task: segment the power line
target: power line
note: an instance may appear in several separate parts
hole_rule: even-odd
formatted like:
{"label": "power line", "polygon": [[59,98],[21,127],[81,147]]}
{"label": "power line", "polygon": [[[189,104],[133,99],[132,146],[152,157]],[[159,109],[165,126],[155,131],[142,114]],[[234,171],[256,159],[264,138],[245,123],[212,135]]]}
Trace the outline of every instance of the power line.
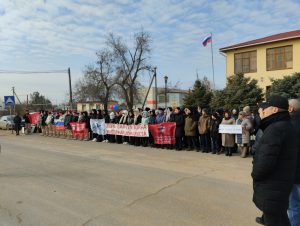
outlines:
{"label": "power line", "polygon": [[69,88],[70,100],[69,102],[72,109],[73,104],[72,95],[71,77],[71,72],[69,67],[67,70],[63,69],[64,70],[50,70],[40,71],[34,70],[36,71],[17,70],[8,70],[0,69],[0,74],[51,74],[64,73],[68,73],[69,83]]}
{"label": "power line", "polygon": [[0,73],[5,74],[3,73],[10,74],[41,74],[58,73],[66,73],[69,71],[67,70],[54,70],[38,71],[31,71],[19,70],[21,71],[15,70],[1,70],[0,68]]}

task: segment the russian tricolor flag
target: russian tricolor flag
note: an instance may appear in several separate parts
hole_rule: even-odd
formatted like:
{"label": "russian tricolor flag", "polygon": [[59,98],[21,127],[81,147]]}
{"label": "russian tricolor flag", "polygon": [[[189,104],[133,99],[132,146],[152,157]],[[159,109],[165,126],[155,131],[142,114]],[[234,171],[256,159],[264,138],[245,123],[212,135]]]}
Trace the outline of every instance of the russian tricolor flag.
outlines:
{"label": "russian tricolor flag", "polygon": [[60,121],[55,121],[54,123],[57,131],[58,130],[64,130],[65,129],[64,124],[64,122]]}
{"label": "russian tricolor flag", "polygon": [[205,37],[202,43],[205,48],[209,42],[210,44],[212,41],[212,36],[210,35],[206,37]]}

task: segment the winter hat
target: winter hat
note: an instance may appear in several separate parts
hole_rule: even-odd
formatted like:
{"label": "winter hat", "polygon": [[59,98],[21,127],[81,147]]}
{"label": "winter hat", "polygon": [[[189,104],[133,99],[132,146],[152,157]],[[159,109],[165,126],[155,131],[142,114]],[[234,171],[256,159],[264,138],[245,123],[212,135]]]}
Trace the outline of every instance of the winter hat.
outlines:
{"label": "winter hat", "polygon": [[215,118],[218,119],[219,117],[218,113],[216,112],[215,112],[211,115]]}
{"label": "winter hat", "polygon": [[249,106],[245,106],[243,109],[243,112],[245,112],[245,114],[249,114],[250,112],[250,107]]}
{"label": "winter hat", "polygon": [[283,110],[288,110],[289,106],[288,99],[284,97],[280,96],[270,96],[267,100],[267,101],[262,103],[264,107],[264,109],[272,106],[275,107],[279,108]]}
{"label": "winter hat", "polygon": [[240,111],[239,114],[240,115],[244,116],[242,117],[246,116],[246,113],[244,111]]}

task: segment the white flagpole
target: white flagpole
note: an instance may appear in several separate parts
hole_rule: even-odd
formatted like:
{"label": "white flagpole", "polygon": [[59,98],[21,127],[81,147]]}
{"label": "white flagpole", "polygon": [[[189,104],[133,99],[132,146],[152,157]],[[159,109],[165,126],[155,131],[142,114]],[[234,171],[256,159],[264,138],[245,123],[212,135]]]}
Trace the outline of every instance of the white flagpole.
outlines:
{"label": "white flagpole", "polygon": [[212,65],[213,79],[213,89],[215,89],[215,84],[214,71],[214,67],[213,52],[213,48],[212,44],[213,40],[212,37],[212,33],[210,33],[211,37],[211,43],[210,41],[211,45],[211,53]]}

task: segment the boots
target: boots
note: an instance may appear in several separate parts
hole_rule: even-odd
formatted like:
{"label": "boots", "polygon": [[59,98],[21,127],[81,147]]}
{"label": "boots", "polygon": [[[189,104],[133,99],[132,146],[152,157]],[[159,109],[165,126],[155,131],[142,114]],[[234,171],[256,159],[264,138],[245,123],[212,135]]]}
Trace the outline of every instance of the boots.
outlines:
{"label": "boots", "polygon": [[225,148],[225,155],[228,156],[229,156],[229,149],[227,148]]}
{"label": "boots", "polygon": [[228,148],[228,156],[232,156],[232,148]]}
{"label": "boots", "polygon": [[247,150],[248,152],[247,147],[242,147],[241,152],[241,156],[242,158],[246,158],[247,156]]}

